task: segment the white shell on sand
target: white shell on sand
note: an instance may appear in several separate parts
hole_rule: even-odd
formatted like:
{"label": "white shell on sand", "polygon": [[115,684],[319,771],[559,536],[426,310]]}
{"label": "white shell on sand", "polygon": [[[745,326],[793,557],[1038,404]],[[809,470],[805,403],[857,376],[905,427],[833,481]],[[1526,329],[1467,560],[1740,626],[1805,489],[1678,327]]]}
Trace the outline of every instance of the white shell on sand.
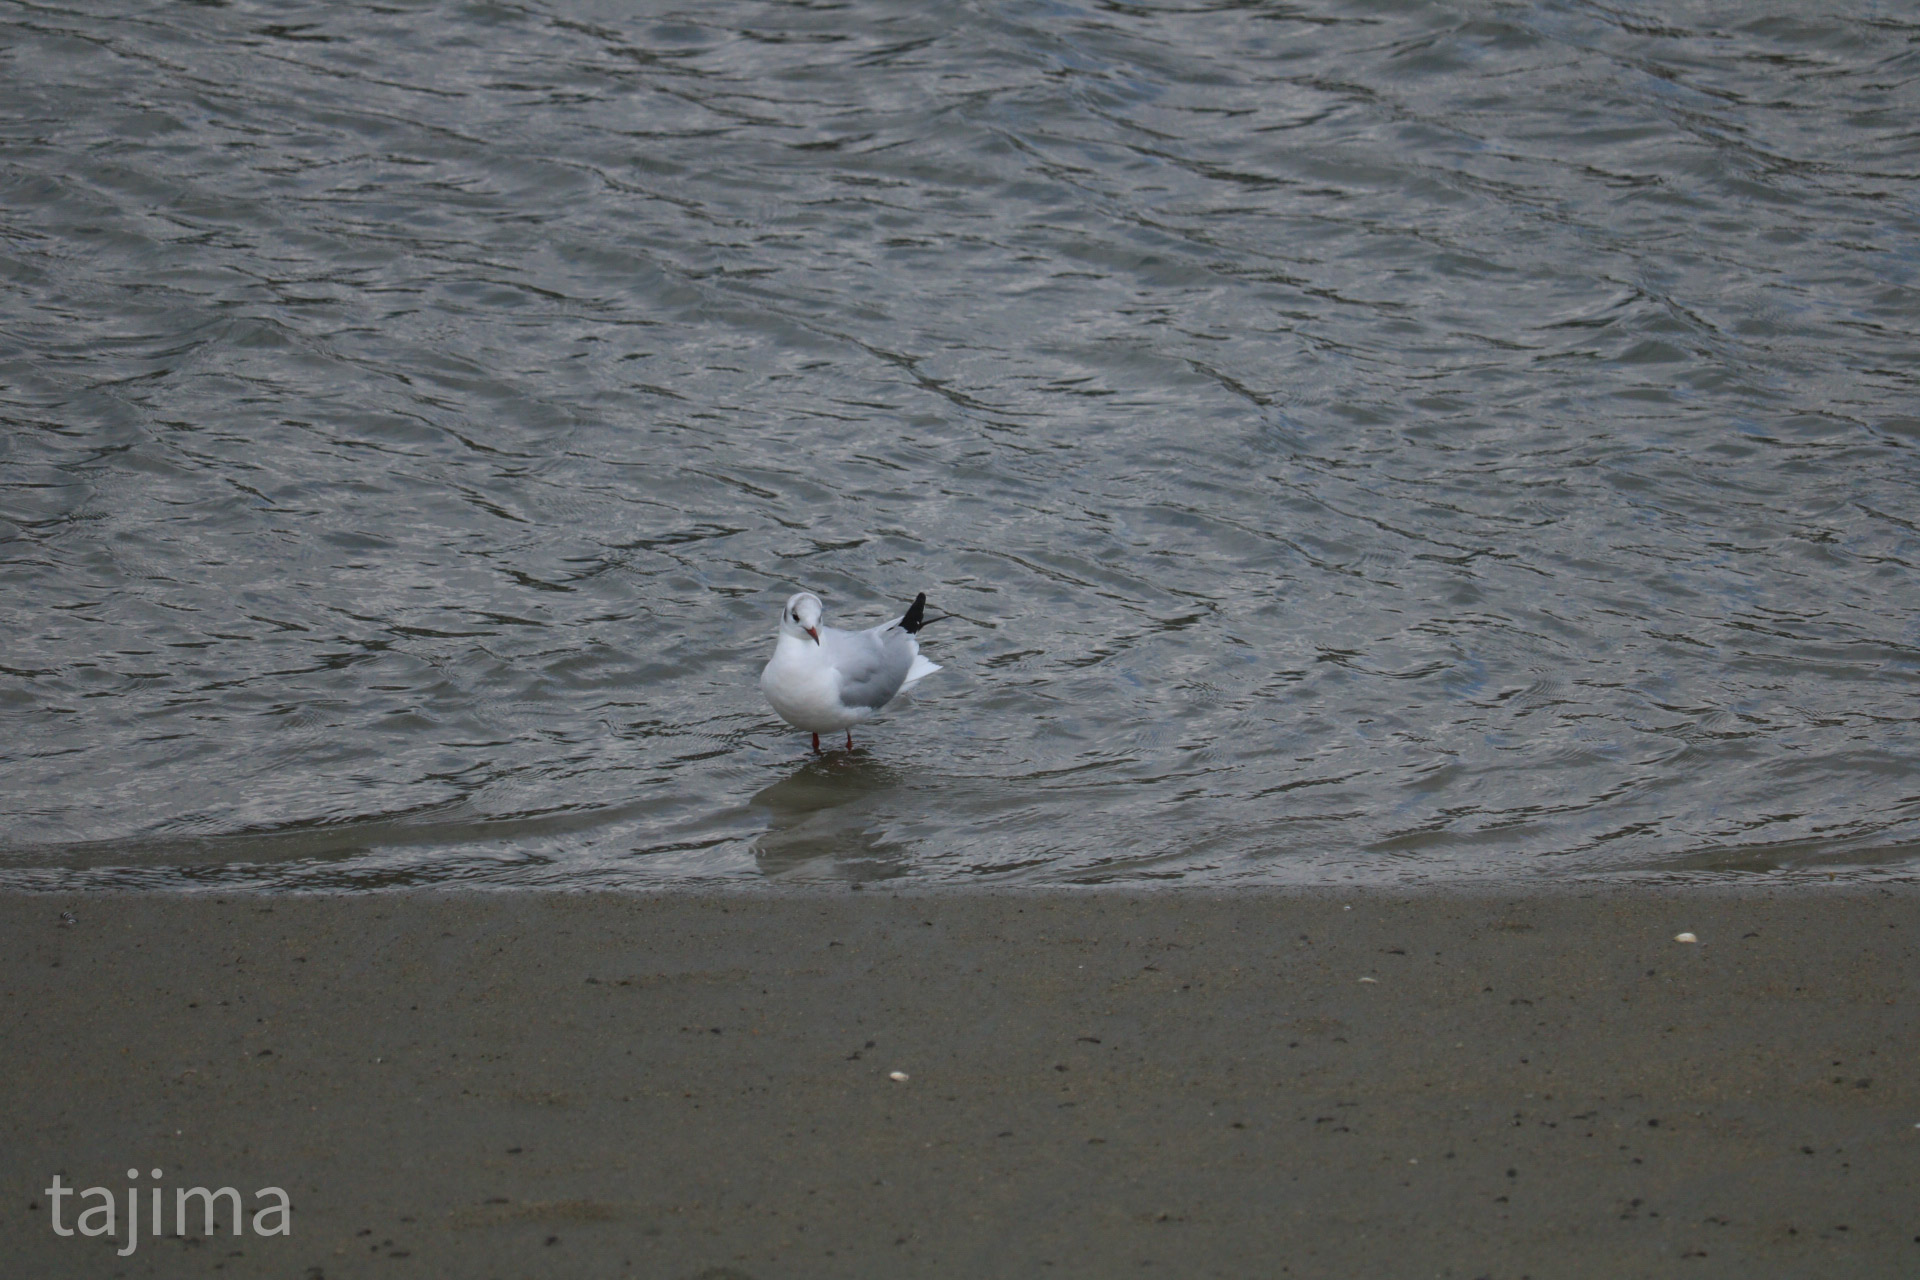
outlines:
{"label": "white shell on sand", "polygon": [[1699,941],[1693,932],[1682,932],[1674,936],[1674,942],[1691,944]]}

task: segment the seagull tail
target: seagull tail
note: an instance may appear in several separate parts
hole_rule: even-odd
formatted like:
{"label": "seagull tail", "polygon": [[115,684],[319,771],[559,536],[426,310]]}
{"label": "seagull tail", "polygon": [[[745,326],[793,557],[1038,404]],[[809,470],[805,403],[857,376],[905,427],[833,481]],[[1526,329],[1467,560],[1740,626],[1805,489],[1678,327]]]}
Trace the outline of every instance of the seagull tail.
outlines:
{"label": "seagull tail", "polygon": [[926,599],[925,592],[917,594],[912,604],[897,624],[901,629],[911,635],[917,632],[924,624],[924,615]]}
{"label": "seagull tail", "polygon": [[926,657],[916,654],[912,665],[903,683],[902,688],[910,687],[922,678],[940,670],[940,666],[929,661]]}

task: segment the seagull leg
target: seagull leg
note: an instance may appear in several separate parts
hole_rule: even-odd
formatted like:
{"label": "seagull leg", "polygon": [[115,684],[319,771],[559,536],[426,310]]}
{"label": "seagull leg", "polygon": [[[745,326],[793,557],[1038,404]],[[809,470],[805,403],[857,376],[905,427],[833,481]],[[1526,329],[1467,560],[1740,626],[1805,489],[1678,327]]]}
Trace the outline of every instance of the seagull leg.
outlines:
{"label": "seagull leg", "polygon": [[847,731],[847,750],[851,752],[854,748],[849,727]]}
{"label": "seagull leg", "polygon": [[817,755],[820,751],[819,736],[817,732],[812,734],[812,742],[813,750]]}

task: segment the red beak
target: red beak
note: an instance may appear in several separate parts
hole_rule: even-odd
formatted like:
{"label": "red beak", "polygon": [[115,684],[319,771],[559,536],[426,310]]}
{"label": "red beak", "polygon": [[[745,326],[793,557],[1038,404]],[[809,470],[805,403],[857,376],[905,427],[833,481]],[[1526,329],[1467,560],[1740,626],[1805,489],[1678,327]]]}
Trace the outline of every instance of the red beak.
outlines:
{"label": "red beak", "polygon": [[810,636],[815,640],[817,645],[820,641],[819,634],[817,628],[809,627],[805,629]]}

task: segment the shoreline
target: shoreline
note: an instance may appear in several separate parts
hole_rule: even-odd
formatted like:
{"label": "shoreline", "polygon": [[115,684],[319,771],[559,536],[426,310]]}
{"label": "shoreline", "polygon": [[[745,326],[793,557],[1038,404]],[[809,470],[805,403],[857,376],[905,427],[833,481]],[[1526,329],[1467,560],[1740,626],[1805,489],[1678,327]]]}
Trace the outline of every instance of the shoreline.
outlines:
{"label": "shoreline", "polygon": [[[1025,1274],[1602,1276],[1909,1275],[1920,1269],[1919,888],[1796,880],[1791,886],[1554,885],[1489,888],[1180,890],[1080,889],[612,893],[410,890],[364,894],[1,892],[7,1213],[0,1249],[34,1275],[172,1275],[187,1267],[233,1275],[576,1274],[684,1277]],[[292,1201],[292,1234],[147,1239],[55,1237],[43,1191],[52,1175],[125,1193],[134,1166],[143,1188],[283,1186]]]}

